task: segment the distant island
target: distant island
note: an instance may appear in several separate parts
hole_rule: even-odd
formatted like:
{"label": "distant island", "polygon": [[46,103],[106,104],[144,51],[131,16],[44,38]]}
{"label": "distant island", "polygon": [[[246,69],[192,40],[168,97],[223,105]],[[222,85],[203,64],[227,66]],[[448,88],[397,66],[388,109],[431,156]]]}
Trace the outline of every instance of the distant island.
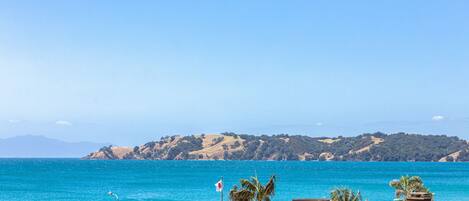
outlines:
{"label": "distant island", "polygon": [[379,133],[365,134],[354,137],[313,137],[297,135],[288,135],[284,134],[269,136],[265,135],[257,136],[253,135],[229,133],[182,136],[178,135],[163,137],[158,141],[152,141],[140,146],[131,147],[107,146],[82,158],[84,159],[109,160],[120,160],[124,159],[133,160],[296,160],[307,161],[311,160],[324,161],[423,161],[446,162],[469,161],[469,145],[467,141],[456,137],[450,137],[443,135],[425,135],[401,133],[391,134]]}
{"label": "distant island", "polygon": [[74,158],[81,157],[84,155],[101,147],[109,145],[109,143],[78,142],[68,142],[60,140],[49,138],[44,136],[32,135],[25,135],[23,136],[17,136],[8,138],[0,139],[0,158]]}

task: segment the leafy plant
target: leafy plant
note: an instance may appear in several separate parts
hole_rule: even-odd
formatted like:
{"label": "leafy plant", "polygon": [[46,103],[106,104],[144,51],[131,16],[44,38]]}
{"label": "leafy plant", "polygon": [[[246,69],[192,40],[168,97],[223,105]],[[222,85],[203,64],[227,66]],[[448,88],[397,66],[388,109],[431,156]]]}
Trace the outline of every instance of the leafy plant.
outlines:
{"label": "leafy plant", "polygon": [[425,187],[422,179],[418,176],[403,176],[398,180],[393,180],[388,184],[395,189],[395,197],[398,198],[404,197],[405,198],[410,197],[411,192],[425,192],[429,193],[429,189]]}
{"label": "leafy plant", "polygon": [[352,189],[344,188],[335,188],[331,193],[331,201],[362,201],[362,199],[359,191],[356,193],[351,190]]}
{"label": "leafy plant", "polygon": [[251,177],[251,180],[243,179],[240,180],[241,188],[234,186],[230,191],[230,200],[235,201],[270,201],[274,195],[275,189],[275,182],[276,178],[274,174],[265,185],[262,185],[257,176],[255,177]]}

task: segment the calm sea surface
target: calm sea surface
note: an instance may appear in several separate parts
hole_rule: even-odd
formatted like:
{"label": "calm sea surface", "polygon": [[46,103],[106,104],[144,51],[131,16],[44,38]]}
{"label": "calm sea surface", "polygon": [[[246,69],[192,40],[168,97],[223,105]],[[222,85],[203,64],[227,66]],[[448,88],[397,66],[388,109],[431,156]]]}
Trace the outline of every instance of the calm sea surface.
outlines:
{"label": "calm sea surface", "polygon": [[87,161],[75,159],[0,159],[0,200],[27,200],[42,201],[59,200],[63,201],[82,200],[114,200],[107,195],[108,190],[117,193],[121,200],[197,201],[220,201],[220,195],[215,190],[215,184],[221,175],[225,179],[225,201],[227,200],[228,188],[238,183],[239,179],[248,177],[256,174],[265,182],[271,174],[276,174],[278,178],[277,185],[277,193],[273,200],[286,201],[295,198],[306,198],[310,197],[319,198],[327,197],[332,188],[345,186],[360,190],[364,197],[372,201],[391,201],[393,197],[393,191],[388,185],[389,181],[402,175],[418,175],[422,177],[429,188],[436,193],[436,201],[469,201],[469,163],[429,163],[355,162],[283,162],[261,161]]}

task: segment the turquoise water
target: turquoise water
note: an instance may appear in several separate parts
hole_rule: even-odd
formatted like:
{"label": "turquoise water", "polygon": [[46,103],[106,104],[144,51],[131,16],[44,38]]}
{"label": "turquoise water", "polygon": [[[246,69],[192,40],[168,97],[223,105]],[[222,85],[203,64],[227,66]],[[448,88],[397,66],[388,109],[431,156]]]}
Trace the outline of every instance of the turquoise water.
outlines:
{"label": "turquoise water", "polygon": [[[215,190],[215,184],[220,176],[224,177],[226,187],[230,187],[238,182],[240,178],[244,178],[256,174],[264,181],[272,174],[276,174],[278,178],[277,185],[277,193],[273,200],[284,201],[294,198],[302,198],[313,197],[318,198],[327,197],[330,190],[334,187],[346,186],[355,189],[360,189],[363,195],[371,201],[391,201],[393,197],[393,191],[388,185],[389,180],[406,174],[422,176],[428,187],[436,193],[436,201],[454,201],[469,200],[469,163],[430,163],[352,162],[291,162],[255,161],[86,161],[75,159],[0,159],[0,200],[27,200],[42,201],[59,200],[63,201],[84,200],[112,200],[107,194],[108,190],[117,193],[121,200],[198,201],[219,201],[219,195]],[[229,190],[225,188],[225,201]]]}

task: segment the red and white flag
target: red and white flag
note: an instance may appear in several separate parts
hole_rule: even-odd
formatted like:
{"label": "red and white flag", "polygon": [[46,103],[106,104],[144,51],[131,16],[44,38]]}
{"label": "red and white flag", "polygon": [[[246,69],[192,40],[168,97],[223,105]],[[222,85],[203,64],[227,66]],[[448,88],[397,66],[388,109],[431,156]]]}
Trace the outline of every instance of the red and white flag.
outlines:
{"label": "red and white flag", "polygon": [[217,192],[221,192],[223,189],[223,184],[222,180],[220,180],[214,185],[216,186],[216,190]]}

